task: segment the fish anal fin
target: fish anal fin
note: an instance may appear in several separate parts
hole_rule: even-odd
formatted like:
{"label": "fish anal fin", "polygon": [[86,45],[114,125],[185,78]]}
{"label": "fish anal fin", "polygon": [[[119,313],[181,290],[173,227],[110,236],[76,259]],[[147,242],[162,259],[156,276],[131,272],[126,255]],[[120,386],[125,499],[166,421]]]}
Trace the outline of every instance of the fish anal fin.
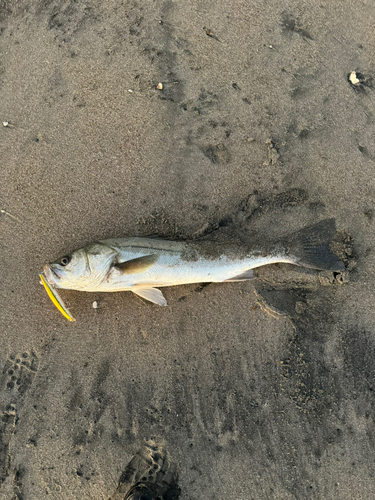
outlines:
{"label": "fish anal fin", "polygon": [[245,272],[241,274],[228,279],[224,280],[224,282],[231,282],[244,281],[249,280],[254,278],[253,268],[248,270],[245,271]]}
{"label": "fish anal fin", "polygon": [[153,254],[151,255],[143,256],[120,263],[117,263],[113,266],[117,269],[123,274],[127,274],[140,273],[144,271],[154,264],[158,258],[159,255]]}
{"label": "fish anal fin", "polygon": [[139,288],[133,288],[132,292],[141,297],[151,302],[161,306],[167,306],[167,302],[163,294],[159,289],[155,288],[147,288],[143,289]]}

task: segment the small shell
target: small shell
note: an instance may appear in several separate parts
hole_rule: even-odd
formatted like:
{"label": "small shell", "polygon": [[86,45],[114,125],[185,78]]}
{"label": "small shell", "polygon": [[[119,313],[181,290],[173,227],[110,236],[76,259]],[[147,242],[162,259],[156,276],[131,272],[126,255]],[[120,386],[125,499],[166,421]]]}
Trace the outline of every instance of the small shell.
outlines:
{"label": "small shell", "polygon": [[162,83],[158,83],[158,85],[156,87],[157,89],[162,90],[163,88],[163,84]]}
{"label": "small shell", "polygon": [[358,86],[360,84],[360,80],[357,77],[357,75],[355,71],[352,71],[349,75],[349,80],[352,85]]}
{"label": "small shell", "polygon": [[98,307],[98,305],[97,301],[95,301],[92,303],[92,307],[95,309],[99,308]]}

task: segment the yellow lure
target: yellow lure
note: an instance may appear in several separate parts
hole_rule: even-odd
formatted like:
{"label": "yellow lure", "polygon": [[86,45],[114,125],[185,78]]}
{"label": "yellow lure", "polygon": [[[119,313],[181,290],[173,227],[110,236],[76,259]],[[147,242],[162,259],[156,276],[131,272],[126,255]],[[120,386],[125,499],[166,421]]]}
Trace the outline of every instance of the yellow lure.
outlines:
{"label": "yellow lure", "polygon": [[48,296],[52,302],[62,315],[71,322],[75,322],[75,318],[71,314],[65,305],[61,298],[57,292],[46,280],[42,273],[39,276],[41,283],[44,287],[46,291]]}

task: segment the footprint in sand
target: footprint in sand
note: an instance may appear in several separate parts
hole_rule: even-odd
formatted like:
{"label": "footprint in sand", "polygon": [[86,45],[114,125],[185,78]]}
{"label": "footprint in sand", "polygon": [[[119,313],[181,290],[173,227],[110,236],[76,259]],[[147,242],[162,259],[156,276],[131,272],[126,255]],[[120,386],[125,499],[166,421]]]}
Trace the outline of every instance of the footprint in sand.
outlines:
{"label": "footprint in sand", "polygon": [[116,492],[111,496],[110,500],[124,500],[128,498],[139,498],[149,498],[148,495],[142,497],[141,492],[145,488],[154,495],[153,498],[163,498],[166,500],[176,500],[179,496],[180,490],[177,483],[178,476],[176,470],[176,466],[170,462],[169,455],[164,447],[150,440],[145,443],[128,464],[121,476],[119,482]]}
{"label": "footprint in sand", "polygon": [[10,443],[15,431],[18,419],[17,414],[27,391],[31,386],[35,377],[39,364],[39,360],[34,350],[17,355],[10,355],[6,361],[2,371],[0,373],[0,485],[4,482],[9,473],[11,463],[10,452]]}
{"label": "footprint in sand", "polygon": [[14,397],[18,398],[23,396],[31,385],[38,369],[39,360],[34,351],[28,352],[27,351],[19,355],[10,355],[6,362],[1,375],[0,384],[0,391],[6,390]]}

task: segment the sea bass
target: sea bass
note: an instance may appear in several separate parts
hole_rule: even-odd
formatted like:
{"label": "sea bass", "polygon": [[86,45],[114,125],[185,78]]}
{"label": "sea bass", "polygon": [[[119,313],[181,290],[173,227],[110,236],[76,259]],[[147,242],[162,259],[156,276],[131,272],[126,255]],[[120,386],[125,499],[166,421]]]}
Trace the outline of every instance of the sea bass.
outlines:
{"label": "sea bass", "polygon": [[161,306],[167,306],[166,299],[158,288],[185,284],[211,282],[232,282],[253,279],[253,268],[275,263],[287,263],[322,270],[330,270],[339,271],[344,269],[344,264],[329,248],[336,231],[334,219],[327,219],[290,235],[275,244],[267,245],[267,248],[255,248],[227,243],[223,244],[207,241],[174,241],[156,238],[132,237],[99,241],[89,245],[59,259],[54,263],[45,265],[41,278],[53,289],[58,288],[94,292],[130,291],[147,300]]}
{"label": "sea bass", "polygon": [[[290,235],[276,243],[263,248],[218,243],[207,241],[173,241],[155,238],[146,238],[138,237],[103,240],[89,245],[59,259],[51,264],[46,264],[40,277],[42,282],[54,303],[61,311],[67,317],[61,309],[66,309],[55,289],[60,288],[90,292],[112,292],[131,291],[149,301],[164,307],[168,303],[158,287],[162,287],[194,283],[243,281],[253,278],[253,269],[260,266],[282,262],[316,269],[339,271],[345,268],[344,263],[328,248],[336,232],[335,219],[327,219]],[[59,300],[63,306],[58,305]]]}

